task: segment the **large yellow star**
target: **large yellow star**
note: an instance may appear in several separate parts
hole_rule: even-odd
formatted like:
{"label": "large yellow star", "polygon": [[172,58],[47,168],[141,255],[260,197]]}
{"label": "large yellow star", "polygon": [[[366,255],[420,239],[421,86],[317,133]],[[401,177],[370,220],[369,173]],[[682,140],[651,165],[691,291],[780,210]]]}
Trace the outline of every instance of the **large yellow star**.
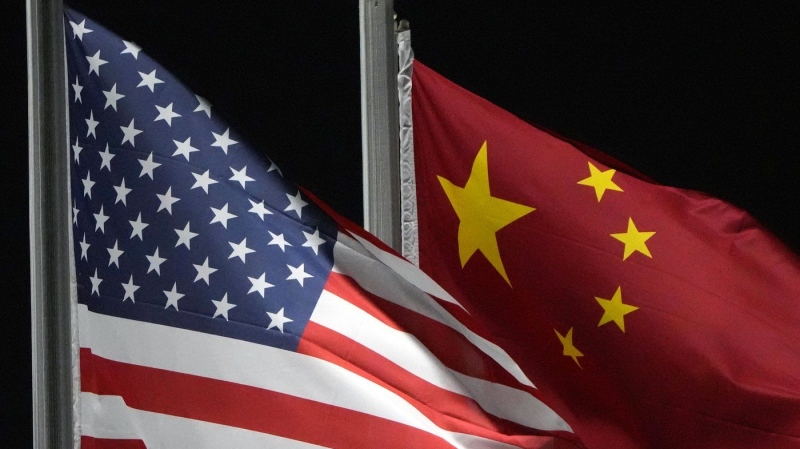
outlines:
{"label": "large yellow star", "polygon": [[599,322],[598,327],[612,321],[616,323],[621,330],[625,332],[624,316],[638,309],[638,307],[623,303],[621,293],[621,287],[618,287],[611,299],[606,299],[595,297],[597,301],[604,310],[604,313]]}
{"label": "large yellow star", "polygon": [[437,177],[460,221],[458,231],[459,254],[462,268],[475,252],[480,250],[492,265],[496,269],[509,285],[511,285],[501,259],[495,232],[536,209],[494,197],[490,195],[487,155],[487,143],[484,142],[474,161],[469,178],[462,189],[441,176]]}
{"label": "large yellow star", "polygon": [[563,347],[563,355],[571,357],[582,370],[582,367],[579,362],[577,358],[583,356],[582,352],[577,349],[574,345],[572,341],[572,336],[573,328],[571,327],[564,337],[558,331],[554,329]]}
{"label": "large yellow star", "polygon": [[590,162],[588,162],[590,173],[590,177],[584,179],[578,182],[578,184],[594,187],[598,203],[601,200],[606,190],[610,190],[622,192],[624,190],[621,188],[612,181],[612,178],[616,172],[614,169],[610,169],[603,171],[600,170]]}
{"label": "large yellow star", "polygon": [[640,232],[636,227],[631,217],[629,218],[628,227],[626,233],[621,233],[611,234],[612,237],[624,243],[625,247],[624,248],[623,260],[625,260],[632,254],[637,251],[647,256],[653,258],[645,242],[655,234],[655,232]]}

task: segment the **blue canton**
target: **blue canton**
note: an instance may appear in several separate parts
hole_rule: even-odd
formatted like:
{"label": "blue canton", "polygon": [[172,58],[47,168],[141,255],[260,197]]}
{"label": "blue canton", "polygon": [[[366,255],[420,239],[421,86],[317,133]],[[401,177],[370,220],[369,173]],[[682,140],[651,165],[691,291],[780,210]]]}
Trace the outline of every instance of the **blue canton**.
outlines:
{"label": "blue canton", "polygon": [[131,42],[124,41],[75,11],[68,11],[66,25],[68,71],[73,230],[78,300],[94,312],[230,337],[295,350],[332,268],[337,225],[292,184],[284,180],[278,167],[241,142],[203,98],[196,96]]}

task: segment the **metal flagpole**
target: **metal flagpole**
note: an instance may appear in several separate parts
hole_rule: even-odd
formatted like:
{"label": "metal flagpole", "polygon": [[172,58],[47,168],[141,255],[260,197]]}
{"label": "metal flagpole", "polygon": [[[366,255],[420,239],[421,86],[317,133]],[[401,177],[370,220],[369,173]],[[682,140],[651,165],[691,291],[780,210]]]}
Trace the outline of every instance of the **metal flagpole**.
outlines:
{"label": "metal flagpole", "polygon": [[400,250],[400,205],[398,110],[397,89],[397,51],[394,28],[393,0],[359,0],[361,81],[362,149],[364,198],[364,227],[394,249]]}
{"label": "metal flagpole", "polygon": [[72,374],[70,306],[70,258],[69,161],[67,125],[63,3],[59,0],[27,0],[28,107],[29,119],[29,200],[31,279],[33,438],[34,448],[65,448],[73,446],[72,399]]}

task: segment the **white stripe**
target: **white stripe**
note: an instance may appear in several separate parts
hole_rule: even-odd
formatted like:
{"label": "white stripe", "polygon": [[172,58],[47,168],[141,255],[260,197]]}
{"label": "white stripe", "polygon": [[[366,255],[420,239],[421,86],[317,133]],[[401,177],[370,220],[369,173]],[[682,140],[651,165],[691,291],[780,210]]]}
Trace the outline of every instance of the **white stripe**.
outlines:
{"label": "white stripe", "polygon": [[419,429],[439,437],[458,448],[466,447],[509,448],[514,446],[475,436],[446,431],[437,426],[418,410],[398,395],[333,363],[293,352],[244,341],[176,328],[93,313],[84,305],[79,305],[81,347],[89,348],[98,356],[121,362],[216,379],[278,392],[383,418]]}
{"label": "white stripe", "polygon": [[443,288],[418,267],[410,262],[402,258],[381,249],[366,239],[352,232],[351,236],[360,243],[370,253],[402,277],[425,292],[447,302],[457,305],[462,308],[465,312],[469,313],[462,305]]}
{"label": "white stripe", "polygon": [[240,449],[307,449],[324,448],[316,445],[269,434],[203,421],[134,409],[127,406],[121,397],[100,395],[84,392],[80,392],[81,402],[81,435],[107,439],[133,439],[142,440],[148,449],[168,448],[205,449],[235,448]]}
{"label": "white stripe", "polygon": [[364,289],[391,302],[428,317],[454,329],[505,369],[518,381],[524,385],[535,387],[514,360],[500,347],[476,334],[461,323],[432,298],[409,282],[400,277],[385,265],[379,262],[355,240],[339,232],[338,240],[334,246],[334,259],[337,272],[350,276]]}
{"label": "white stripe", "polygon": [[392,328],[358,307],[328,291],[323,292],[311,317],[312,321],[347,337],[390,360],[412,374],[441,388],[473,399],[485,410],[493,415],[536,429],[571,431],[570,427],[549,407],[527,392],[499,384],[461,374],[446,367],[414,335]]}

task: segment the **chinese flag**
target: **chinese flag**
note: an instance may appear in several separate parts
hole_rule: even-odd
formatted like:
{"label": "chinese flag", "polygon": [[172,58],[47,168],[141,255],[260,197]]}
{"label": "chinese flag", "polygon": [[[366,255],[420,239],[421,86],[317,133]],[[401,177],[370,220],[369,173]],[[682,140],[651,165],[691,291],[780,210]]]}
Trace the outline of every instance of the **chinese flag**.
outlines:
{"label": "chinese flag", "polygon": [[571,425],[578,440],[590,449],[663,448],[800,448],[800,260],[764,230],[748,214],[727,203],[703,194],[655,184],[588,148],[551,135],[451,83],[422,64],[414,62],[412,100],[420,265],[462,303],[466,311],[446,304],[451,312],[480,326],[515,358],[537,387],[542,398]]}

